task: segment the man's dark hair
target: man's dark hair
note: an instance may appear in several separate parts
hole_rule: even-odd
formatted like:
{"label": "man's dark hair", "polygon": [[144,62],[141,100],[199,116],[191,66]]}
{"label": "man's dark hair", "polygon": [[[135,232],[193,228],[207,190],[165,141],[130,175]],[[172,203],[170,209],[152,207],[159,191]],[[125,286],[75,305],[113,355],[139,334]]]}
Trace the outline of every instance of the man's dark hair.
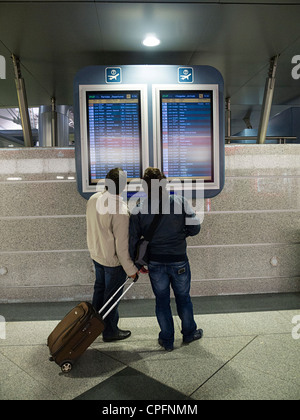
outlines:
{"label": "man's dark hair", "polygon": [[[127,176],[125,172],[120,168],[114,168],[108,172],[106,176],[105,187],[106,190],[113,194],[119,195],[125,189],[127,182]],[[113,181],[114,185],[114,186],[113,190],[111,187],[113,185],[111,181]]]}

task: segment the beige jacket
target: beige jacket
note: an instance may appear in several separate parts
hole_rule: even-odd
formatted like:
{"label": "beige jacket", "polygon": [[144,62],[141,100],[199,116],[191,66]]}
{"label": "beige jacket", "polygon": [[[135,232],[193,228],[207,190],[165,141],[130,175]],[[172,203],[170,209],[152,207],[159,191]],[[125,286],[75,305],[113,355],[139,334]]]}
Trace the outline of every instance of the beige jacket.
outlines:
{"label": "beige jacket", "polygon": [[87,241],[90,254],[92,259],[102,265],[110,267],[115,267],[121,264],[127,275],[134,275],[138,270],[135,266],[130,257],[128,248],[129,234],[129,211],[127,205],[119,195],[113,195],[108,192],[99,192],[90,197],[87,203],[86,219],[87,221]]}

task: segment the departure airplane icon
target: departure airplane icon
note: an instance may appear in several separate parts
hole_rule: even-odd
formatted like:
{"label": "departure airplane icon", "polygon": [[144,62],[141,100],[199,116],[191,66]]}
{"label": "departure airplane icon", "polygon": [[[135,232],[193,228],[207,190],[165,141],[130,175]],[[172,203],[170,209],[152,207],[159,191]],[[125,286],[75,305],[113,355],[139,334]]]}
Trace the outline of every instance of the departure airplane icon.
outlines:
{"label": "departure airplane icon", "polygon": [[187,74],[185,74],[180,76],[182,81],[185,80],[189,80],[189,78],[191,75],[191,73]]}
{"label": "departure airplane icon", "polygon": [[114,74],[116,75],[110,74],[112,75],[108,75],[108,78],[111,82],[113,80],[117,80],[117,78],[119,75],[119,73]]}

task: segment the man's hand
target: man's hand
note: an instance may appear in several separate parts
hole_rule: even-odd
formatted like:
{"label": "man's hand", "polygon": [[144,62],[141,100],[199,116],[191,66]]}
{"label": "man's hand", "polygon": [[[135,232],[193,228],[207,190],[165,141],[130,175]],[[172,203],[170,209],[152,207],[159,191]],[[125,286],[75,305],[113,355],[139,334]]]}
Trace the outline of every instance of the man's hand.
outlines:
{"label": "man's hand", "polygon": [[138,279],[138,272],[133,275],[127,276],[133,279],[135,281],[139,280]]}
{"label": "man's hand", "polygon": [[144,274],[148,274],[149,272],[149,271],[144,265],[139,271],[139,273]]}

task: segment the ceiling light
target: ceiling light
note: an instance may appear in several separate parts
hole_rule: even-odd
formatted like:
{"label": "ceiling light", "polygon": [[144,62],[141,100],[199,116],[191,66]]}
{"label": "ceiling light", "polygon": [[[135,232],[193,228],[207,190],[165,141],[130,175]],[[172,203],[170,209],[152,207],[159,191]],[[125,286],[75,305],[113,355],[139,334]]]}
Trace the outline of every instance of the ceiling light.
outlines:
{"label": "ceiling light", "polygon": [[160,41],[155,35],[151,34],[150,34],[146,36],[147,37],[143,40],[142,44],[148,47],[154,47],[159,45],[160,43]]}

